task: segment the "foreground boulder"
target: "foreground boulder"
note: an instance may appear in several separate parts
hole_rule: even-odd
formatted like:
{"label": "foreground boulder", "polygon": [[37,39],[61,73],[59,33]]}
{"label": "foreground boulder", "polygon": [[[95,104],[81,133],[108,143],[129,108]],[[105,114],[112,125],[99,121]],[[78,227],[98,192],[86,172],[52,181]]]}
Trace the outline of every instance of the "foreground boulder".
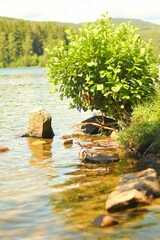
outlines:
{"label": "foreground boulder", "polygon": [[155,170],[150,168],[146,170],[134,173],[123,174],[121,178],[118,186],[115,191],[112,192],[109,196],[106,202],[106,210],[109,212],[113,212],[120,211],[126,209],[135,207],[139,205],[145,205],[150,204],[151,200],[156,197],[160,196],[160,186],[157,178],[157,174]]}
{"label": "foreground boulder", "polygon": [[28,132],[22,136],[32,137],[45,138],[46,138],[50,139],[54,137],[55,134],[54,133],[51,124],[52,119],[51,116],[44,108],[40,107],[41,108],[34,109],[30,114],[29,123]]}

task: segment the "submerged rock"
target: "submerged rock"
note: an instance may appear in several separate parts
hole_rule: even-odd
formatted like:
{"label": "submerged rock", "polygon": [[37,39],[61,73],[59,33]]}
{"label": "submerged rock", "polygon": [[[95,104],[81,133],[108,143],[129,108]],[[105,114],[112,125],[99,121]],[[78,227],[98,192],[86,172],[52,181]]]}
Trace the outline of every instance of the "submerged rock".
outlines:
{"label": "submerged rock", "polygon": [[118,154],[114,154],[110,155],[106,155],[92,156],[87,156],[84,158],[84,162],[88,163],[101,164],[105,164],[114,162],[118,162],[119,161],[119,157]]}
{"label": "submerged rock", "polygon": [[9,151],[9,148],[4,146],[0,146],[0,152],[4,152]]}
{"label": "submerged rock", "polygon": [[55,134],[54,133],[51,124],[52,119],[51,116],[44,108],[40,107],[41,108],[34,109],[30,114],[29,123],[28,132],[22,136],[31,137],[46,138],[50,139],[54,137]]}
{"label": "submerged rock", "polygon": [[115,218],[111,216],[107,215],[101,215],[97,217],[93,222],[93,224],[101,227],[110,227],[115,225],[119,223],[119,221]]}
{"label": "submerged rock", "polygon": [[63,145],[72,145],[73,143],[73,139],[66,139],[63,141]]}
{"label": "submerged rock", "polygon": [[106,210],[109,212],[114,212],[123,210],[128,208],[132,208],[135,207],[139,205],[143,205],[150,204],[152,199],[160,195],[160,186],[158,180],[156,171],[153,169],[149,168],[146,170],[134,173],[123,174],[121,178],[118,186],[115,191],[112,192],[109,196],[106,202]]}

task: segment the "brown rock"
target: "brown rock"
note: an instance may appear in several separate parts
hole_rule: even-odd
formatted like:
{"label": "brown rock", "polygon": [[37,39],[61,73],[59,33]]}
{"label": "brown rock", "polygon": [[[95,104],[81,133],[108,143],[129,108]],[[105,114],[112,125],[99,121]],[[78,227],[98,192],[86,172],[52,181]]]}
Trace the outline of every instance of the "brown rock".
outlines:
{"label": "brown rock", "polygon": [[30,113],[29,125],[27,134],[23,136],[28,136],[42,138],[46,138],[50,139],[54,137],[54,133],[52,129],[51,123],[52,119],[50,114],[43,108],[38,108],[34,110]]}
{"label": "brown rock", "polygon": [[63,144],[66,145],[72,145],[73,143],[73,139],[67,139],[63,141]]}
{"label": "brown rock", "polygon": [[156,197],[160,195],[160,186],[158,182],[157,175],[154,169],[149,168],[149,169],[140,172],[134,173],[130,173],[122,175],[118,186],[115,191],[112,192],[109,196],[106,202],[106,209],[110,212],[114,212],[123,210],[129,208],[135,207],[138,205],[143,205],[150,204],[152,198]]}
{"label": "brown rock", "polygon": [[100,216],[96,218],[93,222],[93,224],[94,224],[101,227],[110,227],[115,225],[119,223],[119,221],[111,216],[107,215],[100,215]]}
{"label": "brown rock", "polygon": [[0,152],[4,152],[9,151],[9,148],[4,146],[0,146]]}

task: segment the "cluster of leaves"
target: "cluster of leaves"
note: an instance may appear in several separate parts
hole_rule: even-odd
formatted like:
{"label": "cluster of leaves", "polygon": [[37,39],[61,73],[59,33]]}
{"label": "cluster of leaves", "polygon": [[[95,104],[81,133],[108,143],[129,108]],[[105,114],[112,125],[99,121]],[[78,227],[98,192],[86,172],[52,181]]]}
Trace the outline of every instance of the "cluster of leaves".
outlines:
{"label": "cluster of leaves", "polygon": [[0,18],[0,67],[33,66],[45,66],[48,57],[44,50],[46,47],[52,49],[56,45],[58,41],[64,39],[65,35],[65,29],[68,28],[64,25],[60,25],[50,22],[35,22],[20,20],[4,18]]}
{"label": "cluster of leaves", "polygon": [[133,109],[133,106],[147,98],[154,90],[154,84],[158,77],[157,61],[154,59],[152,49],[149,43],[147,43],[142,40],[137,32],[138,30],[130,24],[120,24],[118,27],[110,23],[110,19],[106,14],[94,24],[84,24],[78,33],[71,29],[66,31],[68,42],[60,41],[49,54],[50,58],[48,62],[47,67],[50,76],[50,80],[53,84],[53,92],[59,90],[61,99],[65,97],[73,99],[69,107],[85,110],[83,111],[98,109],[105,113],[106,115],[111,116],[123,122],[127,122]]}
{"label": "cluster of leaves", "polygon": [[154,97],[148,101],[147,101],[143,104],[141,104],[135,108],[132,114],[132,119],[131,124],[127,127],[126,127],[124,131],[120,132],[120,137],[119,139],[122,145],[123,145],[127,148],[136,150],[141,146],[148,146],[151,144],[157,147],[160,147],[160,95],[160,89],[158,88]]}

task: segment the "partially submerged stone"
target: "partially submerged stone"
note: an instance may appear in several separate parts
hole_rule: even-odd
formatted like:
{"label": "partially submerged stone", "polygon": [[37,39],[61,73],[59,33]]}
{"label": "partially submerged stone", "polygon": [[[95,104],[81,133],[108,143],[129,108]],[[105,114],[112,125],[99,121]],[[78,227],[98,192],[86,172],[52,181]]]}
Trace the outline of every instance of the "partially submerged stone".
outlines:
{"label": "partially submerged stone", "polygon": [[4,152],[9,151],[9,148],[4,146],[0,146],[0,152]]}
{"label": "partially submerged stone", "polygon": [[28,132],[23,136],[35,137],[42,138],[46,138],[50,139],[54,137],[54,133],[51,124],[52,119],[51,116],[44,108],[40,107],[41,108],[34,109],[30,114],[29,123]]}
{"label": "partially submerged stone", "polygon": [[119,156],[116,154],[110,154],[112,155],[107,155],[91,156],[87,156],[84,158],[84,162],[88,163],[99,164],[105,164],[114,162],[118,162],[119,160]]}
{"label": "partially submerged stone", "polygon": [[66,139],[63,141],[63,145],[72,145],[73,143],[73,139]]}
{"label": "partially submerged stone", "polygon": [[137,206],[139,205],[143,205],[150,204],[152,198],[156,197],[160,195],[160,186],[157,178],[157,174],[155,170],[150,168],[146,170],[134,173],[123,174],[121,178],[118,186],[109,196],[106,202],[106,210],[109,212],[114,212],[123,210],[128,208],[132,208]]}
{"label": "partially submerged stone", "polygon": [[110,227],[115,225],[119,223],[119,221],[115,218],[109,215],[101,215],[97,217],[93,222],[93,224],[101,227]]}

